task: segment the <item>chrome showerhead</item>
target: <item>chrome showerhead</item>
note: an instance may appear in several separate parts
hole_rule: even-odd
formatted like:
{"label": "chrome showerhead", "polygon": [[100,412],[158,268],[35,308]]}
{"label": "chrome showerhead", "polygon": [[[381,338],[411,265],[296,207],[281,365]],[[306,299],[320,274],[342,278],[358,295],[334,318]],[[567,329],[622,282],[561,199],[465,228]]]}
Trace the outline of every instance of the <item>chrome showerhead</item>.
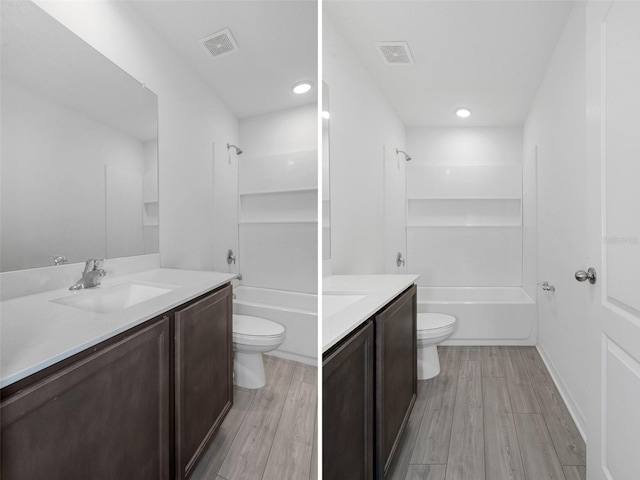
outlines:
{"label": "chrome showerhead", "polygon": [[413,158],[404,151],[400,150],[396,148],[396,154],[401,153],[404,155],[405,159],[405,161],[409,162]]}
{"label": "chrome showerhead", "polygon": [[244,151],[240,148],[238,146],[227,143],[227,149],[230,150],[230,148],[234,148],[235,150],[237,155],[241,155],[243,152]]}

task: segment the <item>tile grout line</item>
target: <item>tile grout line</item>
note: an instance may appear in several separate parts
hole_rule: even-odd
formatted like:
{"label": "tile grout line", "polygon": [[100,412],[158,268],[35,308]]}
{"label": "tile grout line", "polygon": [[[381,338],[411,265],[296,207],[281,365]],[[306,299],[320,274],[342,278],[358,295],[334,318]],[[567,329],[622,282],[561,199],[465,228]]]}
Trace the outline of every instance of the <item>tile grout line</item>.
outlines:
{"label": "tile grout line", "polygon": [[480,365],[481,371],[480,379],[481,393],[481,403],[483,424],[483,441],[484,475],[484,479],[486,480],[487,476],[486,439],[486,420],[484,404],[484,388],[485,390],[484,382],[482,374],[482,366],[483,368],[482,361]]}
{"label": "tile grout line", "polygon": [[[427,401],[425,400],[425,404],[420,415],[420,420],[417,424],[418,429],[417,427],[416,438],[419,432],[422,422],[427,409]],[[417,441],[414,441],[414,444],[411,449],[411,455],[409,455],[409,459],[408,468],[412,465],[419,465],[417,464],[412,464],[411,459],[417,445]],[[418,386],[421,381],[424,385],[430,380],[418,380]],[[425,394],[431,390],[431,385],[427,385]],[[416,396],[416,403],[417,401],[417,394]],[[394,468],[398,467],[396,465]],[[414,407],[415,409],[415,402]]]}
{"label": "tile grout line", "polygon": [[[312,446],[311,456],[309,461],[310,465],[309,475],[309,479],[311,479],[313,475],[313,462],[314,458],[313,451],[313,445],[316,439],[318,438],[314,438],[312,433],[311,440]],[[316,403],[314,423],[313,434],[317,433],[319,425],[318,424],[318,412],[319,400],[316,394]],[[319,458],[318,461],[318,465],[316,465],[316,472],[319,467]],[[316,445],[316,453],[318,450],[319,445]]]}
{"label": "tile grout line", "polygon": [[[310,464],[309,478],[310,480],[313,474],[313,446],[314,440],[312,437],[312,452],[311,457],[309,462]],[[314,422],[314,430],[313,428],[314,433],[317,432],[318,424],[318,403],[316,400],[316,414]],[[316,470],[318,469],[319,465],[316,465]]]}
{"label": "tile grout line", "polygon": [[252,406],[257,394],[258,393],[253,393],[245,414],[242,419],[238,428],[233,436],[233,439],[229,443],[229,447],[226,452],[224,457],[222,460],[218,469],[214,474],[225,480],[228,480],[220,474],[220,471],[226,460],[231,450],[231,447],[237,436],[241,430],[245,422],[248,415],[249,411]]}
{"label": "tile grout line", "polygon": [[[512,413],[512,417],[514,425],[514,429],[520,452],[520,458],[522,463],[523,469],[523,475],[525,479],[526,480],[527,480],[528,476],[525,467],[525,463],[522,451],[523,452],[524,449],[522,443],[521,445],[520,437],[517,426],[515,423],[515,414]],[[532,479],[530,480],[534,480],[536,479]]]}
{"label": "tile grout line", "polygon": [[[508,381],[505,373],[505,388],[507,388],[507,393],[509,397],[509,402],[511,407],[511,411],[510,416],[513,423],[514,430],[519,451],[519,455],[521,462],[523,475],[525,480],[527,480],[527,473],[524,467],[525,464],[523,454],[523,447],[520,440],[520,435],[518,434],[518,430],[515,423],[515,416],[513,402],[510,391],[507,385]],[[503,354],[503,350],[500,350],[500,357],[502,362],[504,362]],[[527,377],[527,381],[531,384],[530,380],[526,372],[524,372]],[[519,351],[518,349],[517,352],[518,356],[520,356]],[[504,365],[502,365],[503,369],[504,371]]]}
{"label": "tile grout line", "polygon": [[269,449],[269,453],[266,458],[267,458],[264,467],[262,474],[260,478],[264,480],[264,476],[273,447],[274,440],[279,428],[282,416],[286,403],[286,399],[288,398],[296,367],[294,364],[289,381],[287,385],[287,389],[284,401],[279,413],[278,419],[274,433]]}
{"label": "tile grout line", "polygon": [[482,362],[480,362],[481,375],[480,378],[480,404],[482,419],[482,425],[483,429],[481,438],[482,438],[483,453],[482,457],[483,461],[484,473],[484,480],[486,480],[487,476],[486,447],[486,441],[485,437],[486,433],[485,424],[485,419],[484,396],[484,381],[482,377]]}
{"label": "tile grout line", "polygon": [[[561,467],[562,474],[565,479],[566,480],[566,475],[565,475],[563,466],[558,454],[557,449],[550,432],[547,419],[542,408],[540,408],[540,414],[542,417],[546,431],[549,436],[550,442],[553,448],[558,463]],[[533,390],[537,401],[538,401],[539,406],[541,402],[537,399],[538,395],[538,392],[531,380],[531,377],[529,373],[529,368],[525,366],[526,373]],[[525,358],[521,355],[522,362],[525,362]]]}
{"label": "tile grout line", "polygon": [[458,393],[458,381],[460,373],[460,369],[462,362],[462,358],[460,353],[460,355],[457,362],[457,366],[455,382],[455,392],[453,402],[453,408],[451,420],[451,428],[449,433],[450,437],[449,447],[447,451],[447,461],[445,469],[445,480],[447,476],[448,471],[449,459],[451,448],[453,426],[453,421],[455,416],[456,410],[456,404]]}

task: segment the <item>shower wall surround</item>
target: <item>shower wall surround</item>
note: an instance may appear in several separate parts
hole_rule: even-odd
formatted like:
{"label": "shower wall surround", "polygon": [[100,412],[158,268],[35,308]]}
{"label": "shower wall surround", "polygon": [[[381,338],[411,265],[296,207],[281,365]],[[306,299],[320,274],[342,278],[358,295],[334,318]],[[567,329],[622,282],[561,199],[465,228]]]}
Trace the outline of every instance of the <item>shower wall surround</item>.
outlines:
{"label": "shower wall surround", "polygon": [[407,148],[414,159],[407,164],[406,201],[407,270],[421,275],[420,286],[439,287],[469,287],[522,286],[522,132],[520,128],[470,128],[410,128],[407,133]]}
{"label": "shower wall surround", "polygon": [[242,156],[236,157],[239,165],[239,267],[243,277],[243,285],[248,286],[317,294],[317,237],[318,233],[317,202],[318,198],[317,133],[317,105],[313,103],[302,107],[242,120],[240,124],[241,147],[245,151]]}

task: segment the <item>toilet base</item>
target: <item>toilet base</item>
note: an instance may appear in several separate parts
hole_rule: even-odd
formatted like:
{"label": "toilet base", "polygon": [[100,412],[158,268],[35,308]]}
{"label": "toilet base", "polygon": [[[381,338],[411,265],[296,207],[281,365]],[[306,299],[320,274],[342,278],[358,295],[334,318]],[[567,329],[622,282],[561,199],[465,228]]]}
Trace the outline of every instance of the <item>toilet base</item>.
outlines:
{"label": "toilet base", "polygon": [[250,389],[257,389],[261,388],[266,384],[266,380],[262,352],[244,352],[234,351],[234,384],[240,387]]}
{"label": "toilet base", "polygon": [[440,373],[440,363],[436,344],[425,346],[420,346],[418,343],[417,356],[417,364],[418,370],[417,374],[418,380],[427,380],[436,376]]}

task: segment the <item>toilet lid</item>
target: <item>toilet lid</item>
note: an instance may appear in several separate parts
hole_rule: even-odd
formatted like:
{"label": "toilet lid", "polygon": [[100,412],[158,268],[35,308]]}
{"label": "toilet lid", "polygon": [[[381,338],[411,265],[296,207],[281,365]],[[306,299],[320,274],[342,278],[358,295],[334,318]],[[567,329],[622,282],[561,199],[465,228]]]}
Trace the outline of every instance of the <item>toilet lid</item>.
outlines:
{"label": "toilet lid", "polygon": [[445,314],[437,313],[419,313],[417,316],[417,330],[429,330],[441,328],[449,327],[455,324],[456,320],[454,316]]}
{"label": "toilet lid", "polygon": [[283,326],[275,322],[259,317],[244,315],[239,315],[233,314],[233,333],[243,335],[268,336],[275,336],[282,335],[285,330]]}

